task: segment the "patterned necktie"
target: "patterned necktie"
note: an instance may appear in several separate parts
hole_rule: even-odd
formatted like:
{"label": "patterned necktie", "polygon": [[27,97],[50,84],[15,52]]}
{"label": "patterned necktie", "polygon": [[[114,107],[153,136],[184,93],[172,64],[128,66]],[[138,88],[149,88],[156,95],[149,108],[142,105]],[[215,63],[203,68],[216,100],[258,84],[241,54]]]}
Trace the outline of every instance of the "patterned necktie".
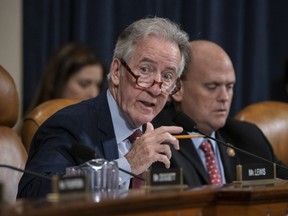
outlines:
{"label": "patterned necktie", "polygon": [[136,129],[138,130],[135,130],[133,134],[128,137],[129,140],[132,145],[134,141],[139,137],[143,135],[142,131],[140,129]]}
{"label": "patterned necktie", "polygon": [[[142,131],[140,129],[136,129],[138,130],[135,130],[133,134],[128,137],[129,140],[131,144],[132,145],[135,140],[142,135],[143,135]],[[140,188],[143,183],[143,181],[134,177],[133,179],[132,177],[131,188],[136,189],[136,188]],[[139,174],[139,177],[143,176],[141,175],[143,174]]]}
{"label": "patterned necktie", "polygon": [[211,185],[218,185],[222,184],[222,180],[218,166],[216,162],[215,155],[212,149],[212,147],[210,141],[206,140],[205,140],[201,143],[200,148],[204,153],[205,155],[207,171],[210,177]]}

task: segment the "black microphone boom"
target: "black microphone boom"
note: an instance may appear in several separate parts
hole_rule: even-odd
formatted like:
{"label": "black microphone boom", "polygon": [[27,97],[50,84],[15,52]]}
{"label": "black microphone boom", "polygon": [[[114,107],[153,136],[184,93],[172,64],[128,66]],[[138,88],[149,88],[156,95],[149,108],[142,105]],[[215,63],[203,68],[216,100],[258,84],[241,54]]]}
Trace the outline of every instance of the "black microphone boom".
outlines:
{"label": "black microphone boom", "polygon": [[[173,119],[176,124],[182,127],[183,127],[184,130],[188,132],[195,132],[199,133],[205,137],[211,139],[224,145],[228,147],[230,147],[236,150],[237,150],[239,149],[231,144],[223,142],[222,141],[215,138],[207,135],[197,129],[197,125],[189,116],[182,112],[177,112]],[[238,150],[240,151],[245,151],[243,150]]]}
{"label": "black microphone boom", "polygon": [[202,135],[207,138],[215,141],[225,146],[233,149],[237,151],[245,154],[250,156],[261,160],[267,162],[271,164],[275,164],[280,168],[284,168],[282,169],[288,170],[288,168],[279,164],[273,162],[269,160],[254,154],[239,148],[229,143],[224,142],[220,140],[210,136],[204,133],[197,129],[197,125],[189,116],[182,112],[177,112],[173,119],[175,123],[179,126],[183,127],[184,130],[188,132],[196,132]]}
{"label": "black microphone boom", "polygon": [[24,173],[25,173],[39,177],[49,180],[51,180],[51,177],[43,175],[40,174],[29,170],[24,170],[13,166],[2,164],[0,164],[0,167],[5,168],[6,168],[18,171]]}

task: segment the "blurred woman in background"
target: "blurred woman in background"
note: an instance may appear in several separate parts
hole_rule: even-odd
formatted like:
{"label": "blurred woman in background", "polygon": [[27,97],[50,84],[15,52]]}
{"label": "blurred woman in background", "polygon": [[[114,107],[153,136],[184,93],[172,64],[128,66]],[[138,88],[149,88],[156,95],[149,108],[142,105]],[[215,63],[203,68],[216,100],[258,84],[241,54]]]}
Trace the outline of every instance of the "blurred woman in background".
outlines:
{"label": "blurred woman in background", "polygon": [[56,52],[49,61],[46,69],[44,73],[37,93],[29,108],[28,112],[40,104],[48,100],[59,98],[74,98],[83,100],[95,97],[105,88],[105,68],[103,63],[95,53],[85,45],[76,43],[68,43],[56,51]]}

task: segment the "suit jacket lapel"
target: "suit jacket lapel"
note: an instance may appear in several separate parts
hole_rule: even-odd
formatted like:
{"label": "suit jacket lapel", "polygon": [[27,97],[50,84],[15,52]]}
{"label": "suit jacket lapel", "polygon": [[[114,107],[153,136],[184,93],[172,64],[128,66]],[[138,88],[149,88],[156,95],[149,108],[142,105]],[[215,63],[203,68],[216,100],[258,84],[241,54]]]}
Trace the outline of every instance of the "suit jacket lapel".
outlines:
{"label": "suit jacket lapel", "polygon": [[116,138],[112,139],[111,139],[103,142],[102,144],[104,151],[105,156],[107,160],[114,160],[118,158],[119,157],[118,152],[117,144],[116,142]]}
{"label": "suit jacket lapel", "polygon": [[[217,142],[220,153],[223,166],[226,180],[227,183],[231,183],[231,182],[236,180],[236,163],[237,155],[233,156],[235,157],[228,156],[227,151],[228,147],[227,147],[222,144],[218,142]],[[221,140],[221,141],[225,142],[223,138],[220,134],[221,133],[217,133],[217,139]]]}
{"label": "suit jacket lapel", "polygon": [[119,156],[118,152],[118,148],[113,127],[112,120],[108,103],[107,97],[105,91],[105,94],[101,94],[96,98],[99,99],[100,105],[94,107],[98,107],[97,108],[95,112],[97,113],[98,123],[98,129],[101,133],[100,140],[100,144],[99,148],[103,149],[104,154],[102,157],[106,158],[108,160],[113,160],[118,158]]}
{"label": "suit jacket lapel", "polygon": [[[191,139],[183,139],[179,141],[180,146],[180,150],[178,151],[174,150],[172,146],[173,161],[178,167],[182,167],[184,171],[184,173],[186,172],[187,173],[186,177],[189,178],[195,178],[195,176],[191,176],[191,170],[189,169],[194,169],[196,173],[197,172],[199,179],[199,184],[209,184],[210,180],[207,172],[199,156],[197,151],[194,146]],[[159,115],[154,119],[153,123],[155,127],[159,127],[163,125],[177,125],[173,120],[173,116],[175,115],[175,111],[172,104],[168,104],[165,109],[161,111]],[[193,184],[193,179],[190,179],[191,184]],[[184,161],[180,158],[185,158],[185,161]],[[184,132],[183,132],[182,134],[188,134]],[[179,164],[179,161],[183,161],[181,162]],[[188,162],[189,164],[188,166],[187,164]],[[191,163],[192,166],[190,166]]]}

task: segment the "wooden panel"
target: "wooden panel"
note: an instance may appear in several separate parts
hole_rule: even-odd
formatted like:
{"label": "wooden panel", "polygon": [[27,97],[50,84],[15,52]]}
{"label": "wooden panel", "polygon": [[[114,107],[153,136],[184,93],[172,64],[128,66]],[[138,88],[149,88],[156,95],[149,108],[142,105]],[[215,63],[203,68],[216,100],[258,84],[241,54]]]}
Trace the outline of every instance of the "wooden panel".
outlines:
{"label": "wooden panel", "polygon": [[80,194],[65,196],[61,196],[57,199],[27,200],[19,200],[14,204],[2,204],[0,210],[0,215],[5,215],[9,216],[16,215],[26,216],[39,215],[44,216],[49,215],[78,216],[82,215],[89,216],[101,215],[148,216],[188,216],[193,215],[200,216],[246,215],[244,216],[265,215],[286,215],[288,206],[288,188],[286,182],[282,184],[266,186],[242,187],[234,185],[226,186],[221,188],[213,187],[205,187],[196,189],[178,190],[149,191],[141,190],[135,190],[114,199],[105,199],[100,202],[87,195]]}

